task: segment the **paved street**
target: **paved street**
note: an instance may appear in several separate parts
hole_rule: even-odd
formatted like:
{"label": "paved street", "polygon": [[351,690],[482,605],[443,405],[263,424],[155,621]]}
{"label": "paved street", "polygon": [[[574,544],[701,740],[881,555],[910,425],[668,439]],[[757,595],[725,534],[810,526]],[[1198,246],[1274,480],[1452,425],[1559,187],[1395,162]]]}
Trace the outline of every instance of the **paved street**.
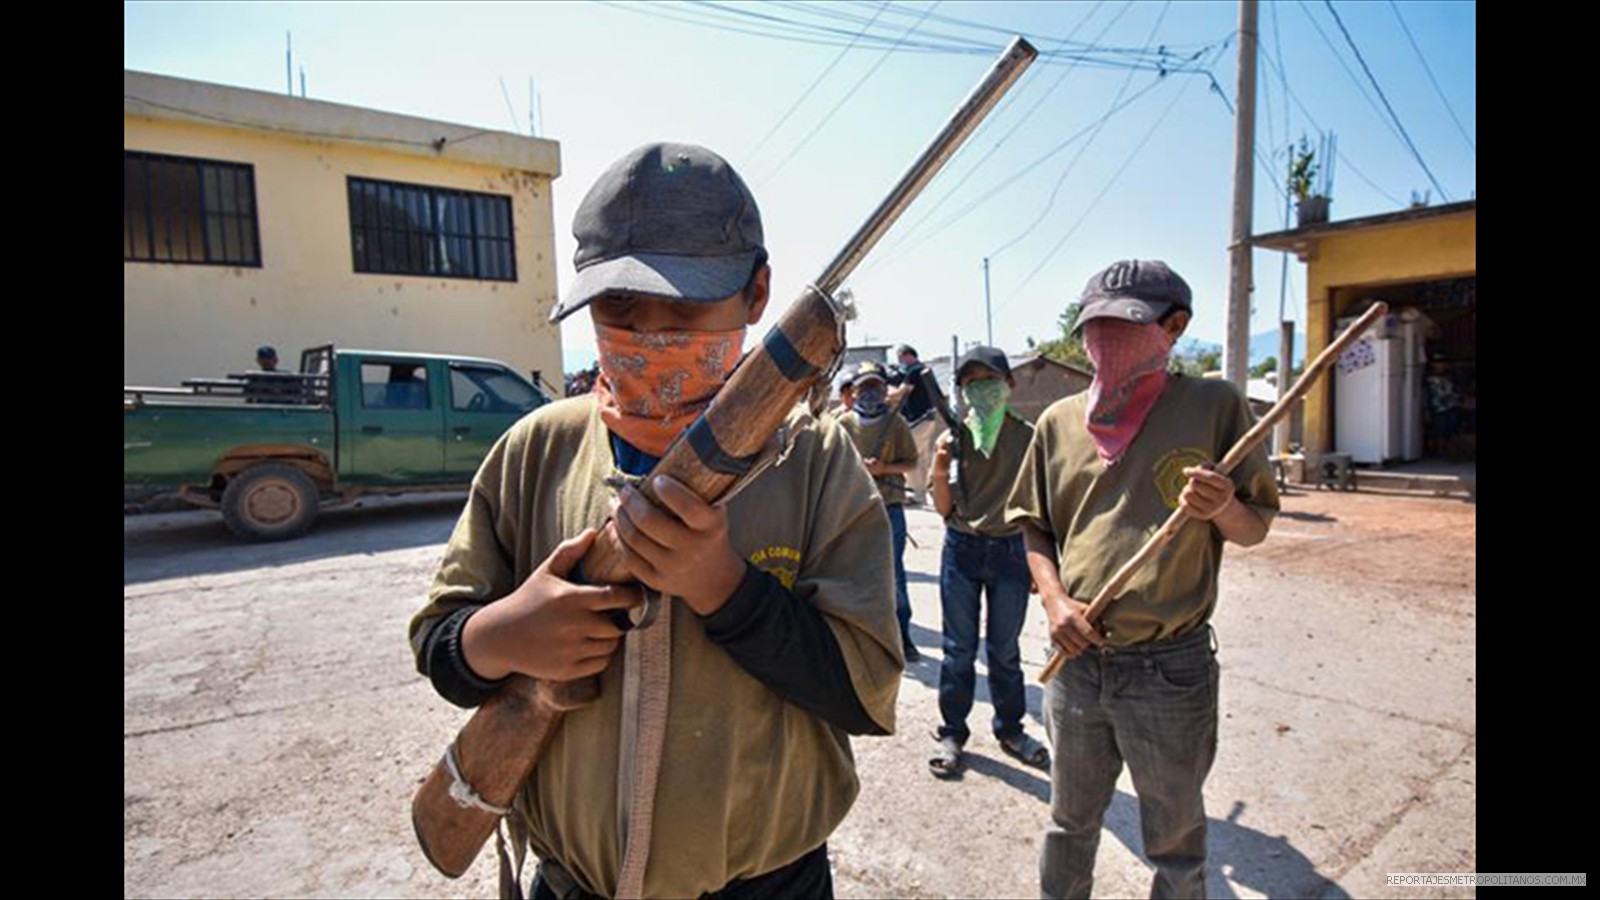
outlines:
{"label": "paved street", "polygon": [[[408,820],[411,794],[465,716],[438,698],[413,670],[404,635],[463,499],[455,496],[377,501],[329,514],[302,540],[272,545],[238,544],[213,513],[125,517],[125,895],[130,896],[493,896],[495,873],[490,852],[458,883],[436,875],[417,851]],[[1213,896],[1459,896],[1385,886],[1384,873],[1475,870],[1475,507],[1460,500],[1296,491],[1265,544],[1226,555],[1218,614],[1223,714],[1217,763],[1207,787]],[[907,564],[923,661],[909,668],[901,689],[897,735],[854,742],[863,788],[857,807],[832,842],[840,896],[1036,897],[1038,845],[1048,818],[1048,777],[1006,757],[986,731],[990,712],[982,682],[965,778],[945,783],[928,775],[939,659],[938,550],[943,527],[931,512],[913,510]],[[1151,875],[1141,858],[1136,798],[1124,773],[1101,846],[1096,893],[1103,896],[1145,895]],[[1046,624],[1035,606],[1023,635],[1031,729],[1038,737]]]}

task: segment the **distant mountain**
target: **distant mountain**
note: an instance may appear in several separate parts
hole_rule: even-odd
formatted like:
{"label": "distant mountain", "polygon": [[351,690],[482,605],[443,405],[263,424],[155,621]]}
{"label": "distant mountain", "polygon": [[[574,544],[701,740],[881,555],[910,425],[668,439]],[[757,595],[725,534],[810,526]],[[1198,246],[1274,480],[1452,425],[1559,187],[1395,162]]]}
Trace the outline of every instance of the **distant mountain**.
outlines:
{"label": "distant mountain", "polygon": [[[1263,361],[1268,357],[1277,357],[1279,350],[1279,333],[1275,330],[1252,336],[1249,343],[1249,364],[1253,366]],[[1296,366],[1304,365],[1305,358],[1305,335],[1297,332],[1294,337],[1293,354]]]}
{"label": "distant mountain", "polygon": [[[1272,331],[1255,335],[1250,339],[1249,350],[1249,366],[1255,366],[1269,357],[1276,357],[1278,353],[1278,332]],[[1190,338],[1179,339],[1174,351],[1177,355],[1193,358],[1209,351],[1222,352],[1222,345]],[[1305,360],[1305,335],[1297,333],[1295,337],[1294,353],[1295,365],[1302,366]]]}

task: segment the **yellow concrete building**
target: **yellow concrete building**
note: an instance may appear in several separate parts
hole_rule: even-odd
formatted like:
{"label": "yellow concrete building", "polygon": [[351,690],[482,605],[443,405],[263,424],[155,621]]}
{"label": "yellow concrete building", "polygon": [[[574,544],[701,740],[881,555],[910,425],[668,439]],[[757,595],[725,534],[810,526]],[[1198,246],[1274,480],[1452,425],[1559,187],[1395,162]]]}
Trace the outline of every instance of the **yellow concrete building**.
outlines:
{"label": "yellow concrete building", "polygon": [[[1427,436],[1423,456],[1475,461],[1476,337],[1476,199],[1356,219],[1318,224],[1255,237],[1254,245],[1295,253],[1307,266],[1307,360],[1311,359],[1331,342],[1339,319],[1362,312],[1374,299],[1387,302],[1395,314],[1425,317],[1425,337],[1421,348],[1428,375],[1418,409],[1405,415],[1420,416]],[[1308,470],[1319,464],[1322,455],[1342,448],[1336,429],[1336,378],[1324,377],[1308,394],[1305,409],[1305,439]],[[1452,411],[1447,418],[1431,410],[1434,392],[1453,391]]]}
{"label": "yellow concrete building", "polygon": [[258,345],[275,345],[285,370],[298,367],[300,349],[330,342],[351,347],[496,358],[559,385],[562,368],[560,330],[546,319],[557,298],[551,184],[561,169],[557,142],[325,102],[125,70],[124,131],[125,155],[124,384],[161,385],[252,369]]}

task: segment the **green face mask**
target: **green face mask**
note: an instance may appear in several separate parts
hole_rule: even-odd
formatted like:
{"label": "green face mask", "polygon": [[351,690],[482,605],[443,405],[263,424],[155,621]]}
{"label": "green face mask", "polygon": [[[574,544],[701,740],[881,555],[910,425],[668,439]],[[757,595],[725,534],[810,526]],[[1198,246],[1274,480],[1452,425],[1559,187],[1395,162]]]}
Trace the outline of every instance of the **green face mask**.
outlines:
{"label": "green face mask", "polygon": [[1011,387],[1002,379],[990,378],[970,382],[960,388],[968,408],[965,423],[971,432],[977,449],[987,458],[993,453],[1003,423]]}

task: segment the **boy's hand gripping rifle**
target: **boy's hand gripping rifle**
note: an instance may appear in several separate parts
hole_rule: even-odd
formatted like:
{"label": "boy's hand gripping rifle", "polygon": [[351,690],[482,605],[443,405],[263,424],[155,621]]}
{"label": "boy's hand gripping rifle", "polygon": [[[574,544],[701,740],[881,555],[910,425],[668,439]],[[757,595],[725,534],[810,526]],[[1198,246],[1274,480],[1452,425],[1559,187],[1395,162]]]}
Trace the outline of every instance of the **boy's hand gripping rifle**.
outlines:
{"label": "boy's hand gripping rifle", "polygon": [[[885,199],[826,268],[735,370],[703,415],[675,440],[651,474],[670,475],[710,502],[717,502],[750,478],[792,407],[809,393],[820,377],[826,385],[843,352],[846,309],[832,295],[1034,59],[1038,51],[1018,36]],[[538,762],[566,711],[586,705],[598,697],[599,677],[555,684],[517,675],[475,713],[415,795],[412,811],[414,829],[427,859],[444,874],[456,878],[465,872]],[[624,567],[615,528],[609,522],[580,564],[587,582],[621,583],[633,580]],[[651,502],[657,502],[648,478],[638,488]]]}

